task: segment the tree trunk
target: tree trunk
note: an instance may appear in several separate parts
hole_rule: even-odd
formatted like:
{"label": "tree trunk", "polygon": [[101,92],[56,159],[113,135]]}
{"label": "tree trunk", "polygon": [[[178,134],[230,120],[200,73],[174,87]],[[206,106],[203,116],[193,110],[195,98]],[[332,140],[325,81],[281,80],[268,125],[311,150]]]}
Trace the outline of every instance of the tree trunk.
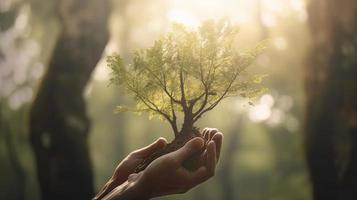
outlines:
{"label": "tree trunk", "polygon": [[[5,106],[1,97],[0,98],[0,137],[4,138],[5,144],[5,148],[7,152],[9,161],[11,167],[14,172],[14,177],[12,177],[16,187],[11,189],[15,192],[10,192],[11,198],[11,199],[18,200],[24,200],[25,198],[25,185],[26,175],[24,170],[18,157],[18,154],[14,138],[14,134],[15,132],[11,130],[10,124],[11,120],[7,119],[10,118],[6,115]],[[10,198],[10,196],[7,197]]]}
{"label": "tree trunk", "polygon": [[308,166],[310,171],[313,188],[313,195],[315,200],[330,199],[348,200],[357,199],[357,192],[356,188],[357,182],[357,155],[356,151],[357,139],[356,134],[357,118],[356,114],[357,90],[357,14],[357,2],[353,0],[343,0],[339,1],[327,0],[323,1],[315,0],[310,3],[308,10],[312,37],[312,48],[306,72],[305,83],[307,99],[306,112],[306,153]]}
{"label": "tree trunk", "polygon": [[30,113],[30,136],[35,155],[42,198],[54,200],[59,199],[89,199],[94,195],[92,171],[87,141],[90,124],[86,111],[86,106],[83,96],[83,92],[92,72],[100,58],[108,39],[107,22],[109,11],[108,0],[63,0],[56,2],[56,9],[62,28],[46,73],[43,78],[36,97],[32,105]]}
{"label": "tree trunk", "polygon": [[[179,135],[181,134],[189,135],[193,133],[194,127],[193,123],[193,119],[191,119],[185,116],[184,122],[183,122],[181,130],[179,133]],[[175,135],[175,137],[178,136],[178,135]]]}

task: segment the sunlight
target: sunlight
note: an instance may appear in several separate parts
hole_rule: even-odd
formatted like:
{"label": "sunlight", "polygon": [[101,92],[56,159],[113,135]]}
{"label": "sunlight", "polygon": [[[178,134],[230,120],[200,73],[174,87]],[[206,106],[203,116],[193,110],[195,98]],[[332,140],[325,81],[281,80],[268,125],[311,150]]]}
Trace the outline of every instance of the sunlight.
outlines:
{"label": "sunlight", "polygon": [[285,50],[287,47],[287,42],[285,38],[283,37],[276,37],[275,39],[274,37],[273,43],[275,47],[279,50]]}
{"label": "sunlight", "polygon": [[276,13],[280,13],[284,11],[285,10],[283,4],[280,0],[261,0],[261,19],[263,24],[267,27],[272,27],[276,25],[277,21],[276,17]]}
{"label": "sunlight", "polygon": [[[109,79],[109,69],[106,64],[106,60],[104,56],[103,58],[99,60],[95,69],[92,76],[94,80],[99,81],[105,81]],[[112,55],[113,53],[117,53],[120,52],[120,51],[116,43],[112,40],[113,41],[109,41],[105,48],[104,53],[104,55]]]}
{"label": "sunlight", "polygon": [[252,21],[255,7],[254,2],[246,1],[222,0],[198,0],[194,1],[184,0],[173,0],[170,7],[169,11],[168,16],[169,21],[179,22],[189,26],[197,26],[201,21],[209,19],[218,19],[222,18],[227,17],[231,18],[240,23],[247,23]]}
{"label": "sunlight", "polygon": [[271,126],[276,126],[280,124],[284,119],[285,118],[285,114],[282,110],[278,109],[272,109],[272,113],[270,118],[268,119],[267,124]]}
{"label": "sunlight", "polygon": [[109,74],[109,69],[106,65],[106,62],[103,58],[98,64],[93,74],[93,78],[97,81],[104,81],[108,80]]}
{"label": "sunlight", "polygon": [[264,26],[268,27],[272,27],[276,25],[276,20],[275,16],[271,13],[262,13],[262,20],[261,18],[263,25],[264,23]]}
{"label": "sunlight", "polygon": [[[266,28],[271,28],[281,23],[279,16],[294,13],[296,17],[302,21],[306,19],[305,0],[257,0],[253,1],[237,0],[197,0],[193,1],[189,0],[170,0],[165,14],[163,15],[169,23],[175,22],[183,24],[190,27],[197,27],[203,21],[209,19],[215,19],[228,18],[242,26],[242,30],[247,30],[251,29],[255,32],[257,27],[259,27],[261,22]],[[141,44],[143,43],[140,39],[143,33],[153,29],[158,30],[161,25],[162,27],[162,21],[153,21],[147,22],[151,24],[138,31],[132,31],[132,38],[137,38],[135,41]],[[102,60],[93,74],[94,80],[101,81],[107,80],[108,76],[108,70],[103,67],[106,62]],[[282,51],[287,49],[288,45],[287,39],[282,36],[278,37],[273,37],[272,41],[275,48]],[[106,48],[105,54],[108,55],[113,52],[117,52],[121,53],[123,50],[119,48],[111,41]],[[259,33],[254,33],[250,38],[254,39],[255,35],[259,35]],[[20,20],[18,25],[21,25]]]}
{"label": "sunlight", "polygon": [[260,122],[268,119],[271,115],[271,111],[269,106],[264,104],[262,105],[257,105],[252,108],[249,112],[249,119],[254,122]]}
{"label": "sunlight", "polygon": [[260,15],[263,25],[267,27],[274,27],[278,22],[279,16],[286,16],[294,13],[302,22],[306,19],[305,0],[257,0],[253,1],[235,0],[198,0],[194,1],[186,0],[171,0],[167,17],[169,21],[182,23],[189,26],[197,26],[202,20],[211,19],[218,19],[224,17],[228,17],[241,24],[245,24],[254,25],[254,23],[260,23],[257,21],[258,11],[260,10]]}
{"label": "sunlight", "polygon": [[306,3],[305,1],[301,0],[291,0],[289,1],[290,3],[290,7],[295,10],[298,11],[305,11]]}
{"label": "sunlight", "polygon": [[284,1],[280,0],[262,0],[262,6],[265,11],[276,12],[281,12],[283,11],[285,6],[284,5],[285,0]]}
{"label": "sunlight", "polygon": [[304,0],[288,0],[290,1],[282,0],[261,0],[262,4],[262,15],[261,13],[263,23],[268,27],[271,27],[276,25],[277,17],[280,16],[287,16],[293,14],[295,14],[297,18],[301,21],[306,21],[307,17],[306,8],[306,1]]}
{"label": "sunlight", "polygon": [[272,114],[272,107],[274,104],[274,98],[269,94],[264,94],[260,99],[259,104],[254,106],[249,110],[248,115],[250,120],[254,122],[259,122],[264,121],[270,118]]}
{"label": "sunlight", "polygon": [[168,14],[168,18],[170,20],[168,21],[181,23],[188,26],[194,27],[199,25],[199,22],[195,16],[186,11],[182,10],[178,10],[174,9],[175,10],[171,10]]}

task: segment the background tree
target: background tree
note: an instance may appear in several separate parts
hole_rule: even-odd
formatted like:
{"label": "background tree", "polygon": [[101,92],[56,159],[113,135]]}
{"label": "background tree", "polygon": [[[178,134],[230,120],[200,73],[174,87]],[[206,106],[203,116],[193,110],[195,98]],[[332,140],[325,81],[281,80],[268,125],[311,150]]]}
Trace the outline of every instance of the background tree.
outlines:
{"label": "background tree", "polygon": [[306,149],[307,159],[313,185],[313,195],[315,200],[330,199],[351,200],[357,198],[357,133],[356,117],[357,111],[357,67],[357,3],[351,0],[335,1],[333,0],[321,1],[316,0],[311,2],[308,9],[310,25],[312,36],[312,47],[305,73],[306,81],[305,87],[307,96],[306,115]]}
{"label": "background tree", "polygon": [[29,151],[27,137],[28,130],[26,125],[29,101],[31,101],[34,76],[29,65],[34,64],[34,58],[36,58],[37,50],[34,46],[34,41],[28,40],[28,24],[23,24],[19,26],[17,21],[20,16],[27,17],[30,15],[29,10],[25,1],[19,0],[10,2],[6,1],[1,1],[0,6],[0,141],[3,151],[0,150],[0,178],[1,176],[0,187],[4,189],[0,193],[0,199],[11,199],[22,200],[27,198],[26,191],[26,185],[32,182],[34,175],[29,173],[30,169],[24,166],[24,157],[28,156]]}
{"label": "background tree", "polygon": [[44,76],[36,97],[32,105],[30,113],[30,129],[31,141],[35,154],[37,166],[37,172],[43,199],[90,199],[93,195],[93,189],[92,166],[90,160],[87,140],[90,122],[86,113],[86,106],[83,96],[83,92],[93,70],[100,58],[108,39],[107,24],[109,9],[109,1],[85,0],[65,0],[56,2],[55,11],[61,25],[61,31],[53,52],[48,69]]}

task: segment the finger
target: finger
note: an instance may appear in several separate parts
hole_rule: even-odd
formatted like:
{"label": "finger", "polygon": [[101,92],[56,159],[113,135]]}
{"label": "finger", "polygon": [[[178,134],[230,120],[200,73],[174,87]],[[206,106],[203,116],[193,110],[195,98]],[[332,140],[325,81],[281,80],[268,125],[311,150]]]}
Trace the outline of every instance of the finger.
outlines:
{"label": "finger", "polygon": [[[209,136],[207,134],[209,131],[209,127],[208,129],[207,127],[203,129],[202,134],[202,135],[207,136],[205,135]],[[204,138],[207,139],[209,138]]]}
{"label": "finger", "polygon": [[201,163],[201,165],[205,163],[206,162],[207,154],[207,150],[205,149],[199,156],[197,159],[198,159],[197,162],[200,163]]}
{"label": "finger", "polygon": [[216,133],[212,138],[212,139],[214,142],[216,146],[216,157],[217,161],[219,160],[221,149],[223,138],[223,134],[220,132]]}
{"label": "finger", "polygon": [[137,155],[141,157],[146,157],[159,150],[164,148],[167,144],[167,140],[165,138],[161,137],[159,138],[151,144],[145,147],[140,149],[133,152],[134,155]]}
{"label": "finger", "polygon": [[203,137],[205,141],[208,141],[208,135],[206,131],[203,132]]}
{"label": "finger", "polygon": [[202,138],[198,137],[196,137],[187,142],[183,147],[173,152],[172,153],[173,157],[180,163],[181,163],[188,158],[193,154],[199,151],[203,148],[204,144],[204,142]]}
{"label": "finger", "polygon": [[211,140],[214,135],[214,134],[218,132],[218,129],[214,128],[211,128],[209,132],[209,138],[207,139]]}
{"label": "finger", "polygon": [[207,154],[206,165],[208,172],[209,176],[213,176],[215,172],[216,162],[216,147],[215,142],[211,141],[210,141],[207,146]]}

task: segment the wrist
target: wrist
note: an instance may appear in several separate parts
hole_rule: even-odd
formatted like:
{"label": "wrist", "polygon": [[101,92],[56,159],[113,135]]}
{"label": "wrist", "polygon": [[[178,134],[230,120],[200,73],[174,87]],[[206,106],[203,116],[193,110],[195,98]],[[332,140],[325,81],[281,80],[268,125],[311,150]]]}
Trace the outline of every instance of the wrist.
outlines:
{"label": "wrist", "polygon": [[142,181],[140,181],[141,179],[140,180],[141,175],[134,174],[136,175],[129,177],[129,179],[119,186],[114,189],[102,199],[105,200],[146,200],[150,199],[150,193],[147,188],[145,188]]}
{"label": "wrist", "polygon": [[140,200],[147,200],[151,198],[151,189],[145,183],[143,173],[141,173],[130,176],[129,175],[128,182],[131,186],[131,190],[137,194]]}

